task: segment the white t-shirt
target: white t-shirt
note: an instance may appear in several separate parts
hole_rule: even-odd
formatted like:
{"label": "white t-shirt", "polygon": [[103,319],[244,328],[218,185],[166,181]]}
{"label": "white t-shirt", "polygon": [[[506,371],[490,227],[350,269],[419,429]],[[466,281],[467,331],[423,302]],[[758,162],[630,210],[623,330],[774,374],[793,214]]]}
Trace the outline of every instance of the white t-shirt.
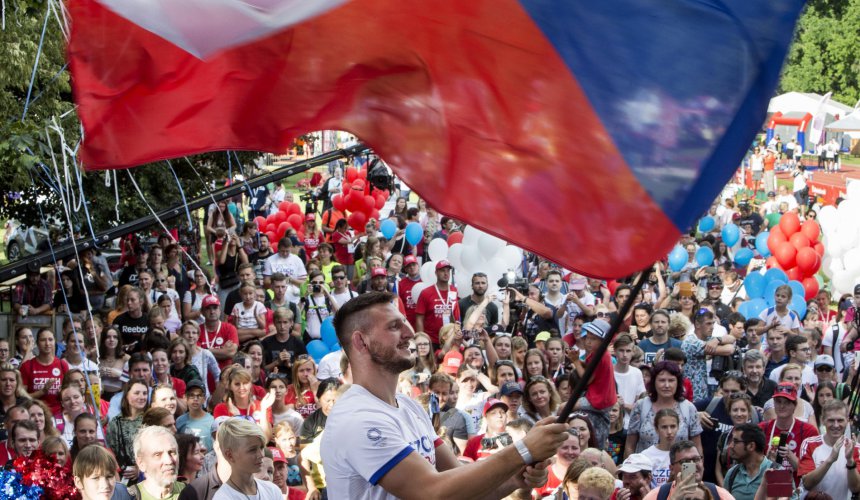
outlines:
{"label": "white t-shirt", "polygon": [[765,322],[766,325],[770,325],[775,319],[778,319],[780,324],[784,327],[790,330],[795,330],[799,331],[801,327],[799,316],[794,311],[790,309],[788,311],[784,316],[780,316],[775,307],[770,307],[760,313],[759,319]]}
{"label": "white t-shirt", "polygon": [[[845,454],[841,449],[836,460],[818,484],[811,490],[825,492],[833,499],[848,499],[852,497],[849,490]],[[808,464],[809,459],[813,460],[815,468],[820,467],[829,457],[833,448],[825,443],[823,436],[814,436],[803,441],[800,448],[799,458],[807,463],[800,465],[806,470],[811,467]],[[854,457],[856,461],[859,445],[855,445]]]}
{"label": "white t-shirt", "polygon": [[793,173],[793,192],[797,192],[802,190],[807,187],[807,181],[806,183],[807,174],[798,170]]}
{"label": "white t-shirt", "polygon": [[435,449],[443,443],[435,432],[428,415],[418,403],[399,393],[395,395],[397,407],[390,406],[359,385],[353,384],[351,388],[339,398],[328,418],[321,445],[329,498],[359,500],[393,500],[397,498],[385,491],[378,483],[387,473],[412,453],[417,453],[435,467],[436,463]]}
{"label": "white t-shirt", "polygon": [[[641,369],[631,366],[626,373],[614,372],[618,395],[621,396],[625,404],[634,404],[637,400],[639,395],[646,391]],[[629,414],[624,414],[624,428],[627,428],[629,421]]]}
{"label": "white t-shirt", "polygon": [[656,448],[656,444],[652,446],[642,451],[641,453],[648,457],[653,463],[651,487],[652,489],[660,487],[664,483],[668,481],[671,473],[670,470],[670,451],[662,451]]}
{"label": "white t-shirt", "polygon": [[320,361],[316,377],[319,380],[323,380],[329,378],[340,378],[342,374],[340,367],[340,363],[344,352],[340,350],[325,355]]}
{"label": "white t-shirt", "polygon": [[788,205],[788,210],[792,210],[798,207],[797,201],[793,195],[778,195],[776,199],[777,207],[784,202]]}
{"label": "white t-shirt", "polygon": [[229,483],[224,483],[213,496],[213,500],[283,500],[284,496],[280,489],[271,482],[263,481],[254,478],[257,486],[257,495],[247,495],[234,489]]}
{"label": "white t-shirt", "polygon": [[[265,259],[263,271],[263,275],[269,277],[273,274],[279,272],[290,278],[297,279],[302,279],[307,277],[307,272],[303,263],[299,257],[291,253],[285,258],[277,253]],[[294,286],[288,286],[285,296],[291,303],[297,303],[299,299],[299,289]]]}
{"label": "white t-shirt", "polygon": [[231,314],[236,320],[235,325],[237,329],[254,329],[259,328],[256,317],[261,314],[265,319],[266,313],[266,308],[261,302],[255,301],[250,308],[246,308],[243,302],[235,304]]}
{"label": "white t-shirt", "polygon": [[[565,305],[566,311],[563,320],[564,321],[563,330],[565,334],[572,333],[573,329],[574,321],[573,321],[576,316],[582,314],[583,310],[575,302],[571,301]],[[586,291],[583,296],[578,299],[586,306],[595,306],[596,302],[594,295]]]}
{"label": "white t-shirt", "polygon": [[339,293],[330,292],[330,295],[337,304],[339,308],[343,306],[347,301],[354,297],[358,296],[358,293],[348,289],[345,292]]}

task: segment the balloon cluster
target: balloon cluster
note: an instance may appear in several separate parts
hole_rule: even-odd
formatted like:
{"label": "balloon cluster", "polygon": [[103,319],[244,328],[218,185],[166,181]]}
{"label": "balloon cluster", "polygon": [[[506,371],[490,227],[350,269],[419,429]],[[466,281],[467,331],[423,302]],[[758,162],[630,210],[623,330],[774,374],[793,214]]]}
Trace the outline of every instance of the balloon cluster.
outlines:
{"label": "balloon cluster", "polygon": [[819,283],[815,276],[822,264],[822,258],[825,253],[825,245],[819,239],[821,232],[820,225],[814,220],[806,220],[802,225],[796,212],[787,212],[780,218],[779,223],[772,228],[767,234],[765,248],[759,248],[760,253],[767,258],[767,268],[772,269],[779,269],[784,271],[790,281],[798,282],[802,284],[800,295],[809,300],[819,292]]}
{"label": "balloon cluster", "polygon": [[328,317],[323,320],[320,327],[321,339],[311,340],[306,347],[307,352],[316,363],[320,362],[324,356],[332,352],[341,350],[334,326],[332,317]]}
{"label": "balloon cluster", "polygon": [[42,490],[39,486],[22,484],[22,475],[13,470],[0,470],[0,498],[36,500],[41,498]]}
{"label": "balloon cluster", "polygon": [[822,264],[822,272],[832,280],[833,292],[836,297],[846,294],[851,294],[855,285],[860,283],[860,181],[849,180],[844,199],[838,206],[825,206],[819,210],[818,217],[822,229],[826,250]]}
{"label": "balloon cluster", "polygon": [[277,251],[277,243],[286,233],[291,228],[300,233],[303,233],[305,216],[299,204],[286,201],[282,201],[278,207],[278,211],[266,217],[258,216],[253,220],[257,225],[258,231],[267,235],[273,250]]}
{"label": "balloon cluster", "polygon": [[371,219],[380,220],[380,211],[390,196],[389,190],[381,190],[373,187],[367,179],[367,169],[350,167],[346,169],[344,181],[342,187],[342,193],[332,196],[332,203],[334,208],[345,213],[349,212],[347,219],[349,225],[357,232],[364,232],[366,223]]}
{"label": "balloon cluster", "polygon": [[[743,282],[749,299],[739,306],[738,311],[746,318],[758,317],[766,308],[775,306],[775,293],[777,288],[783,285],[788,285],[792,290],[791,302],[788,307],[799,315],[801,319],[805,317],[807,307],[806,303],[809,292],[805,284],[795,280],[790,280],[786,272],[778,268],[770,268],[765,273],[755,272],[748,275]],[[817,293],[817,281],[813,278],[816,284],[814,293]]]}
{"label": "balloon cluster", "polygon": [[[21,483],[26,486],[41,488],[42,492],[37,498],[52,500],[76,500],[80,498],[80,494],[75,487],[70,471],[48,458],[40,451],[35,451],[31,457],[19,457],[14,460],[13,467],[21,476]],[[31,498],[27,496],[22,497],[3,497],[6,498]]]}
{"label": "balloon cluster", "polygon": [[[453,232],[448,235],[447,241],[440,238],[433,239],[429,244],[427,251],[430,260],[424,263],[421,268],[421,283],[417,283],[412,289],[413,299],[417,301],[418,296],[426,288],[436,283],[435,270],[437,261],[447,260],[454,269],[454,283],[461,298],[471,294],[471,278],[474,273],[481,272],[487,274],[488,286],[488,293],[498,293],[497,281],[509,271],[514,270],[521,265],[523,255],[521,249],[506,244],[504,240],[483,232],[468,225],[463,232]],[[409,227],[407,226],[407,239]]]}

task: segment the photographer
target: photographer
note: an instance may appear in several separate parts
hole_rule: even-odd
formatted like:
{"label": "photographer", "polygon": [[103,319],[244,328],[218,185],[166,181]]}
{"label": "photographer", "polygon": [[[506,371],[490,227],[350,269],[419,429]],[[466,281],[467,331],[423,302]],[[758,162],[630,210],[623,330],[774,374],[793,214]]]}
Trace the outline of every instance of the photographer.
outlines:
{"label": "photographer", "polygon": [[307,295],[301,299],[299,306],[302,314],[305,318],[306,325],[305,336],[306,341],[321,338],[320,328],[324,320],[337,312],[338,308],[337,302],[331,297],[329,288],[326,284],[322,272],[318,271],[312,271],[309,276],[309,285]]}
{"label": "photographer", "polygon": [[542,293],[536,285],[528,285],[528,296],[524,296],[520,291],[512,287],[507,288],[507,301],[513,312],[514,308],[520,316],[519,321],[522,332],[530,346],[534,346],[534,340],[538,332],[547,331],[557,326],[554,320],[555,312],[553,307],[545,304]]}
{"label": "photographer", "polygon": [[508,420],[507,414],[508,405],[497,399],[488,399],[484,405],[483,414],[484,421],[486,425],[486,433],[477,435],[469,439],[462,455],[476,461],[485,458],[507,446],[512,443],[512,437],[504,431]]}

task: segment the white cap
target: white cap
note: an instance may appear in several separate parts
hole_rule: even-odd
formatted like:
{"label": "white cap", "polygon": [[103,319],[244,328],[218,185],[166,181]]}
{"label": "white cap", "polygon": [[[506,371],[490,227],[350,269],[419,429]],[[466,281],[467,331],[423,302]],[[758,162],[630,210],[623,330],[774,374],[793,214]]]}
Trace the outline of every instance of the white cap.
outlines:
{"label": "white cap", "polygon": [[618,469],[619,472],[632,473],[643,471],[651,471],[653,468],[653,463],[651,459],[645,455],[640,453],[634,453],[627,457]]}

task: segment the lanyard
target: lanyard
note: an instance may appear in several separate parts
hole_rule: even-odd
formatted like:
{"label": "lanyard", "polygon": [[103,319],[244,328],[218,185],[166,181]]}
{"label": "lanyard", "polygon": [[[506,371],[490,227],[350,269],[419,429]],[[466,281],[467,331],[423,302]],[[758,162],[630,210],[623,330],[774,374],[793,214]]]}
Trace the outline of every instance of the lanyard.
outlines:
{"label": "lanyard", "polygon": [[440,301],[447,307],[449,307],[449,301],[451,293],[450,287],[446,292],[446,298],[443,298],[440,289],[439,290],[438,285],[437,283],[434,287],[434,288]]}
{"label": "lanyard", "polygon": [[[209,332],[204,322],[203,327],[207,349],[211,349],[212,347],[209,336]],[[221,321],[219,320],[216,328],[214,332],[213,333],[216,337],[220,330],[221,326]]]}

